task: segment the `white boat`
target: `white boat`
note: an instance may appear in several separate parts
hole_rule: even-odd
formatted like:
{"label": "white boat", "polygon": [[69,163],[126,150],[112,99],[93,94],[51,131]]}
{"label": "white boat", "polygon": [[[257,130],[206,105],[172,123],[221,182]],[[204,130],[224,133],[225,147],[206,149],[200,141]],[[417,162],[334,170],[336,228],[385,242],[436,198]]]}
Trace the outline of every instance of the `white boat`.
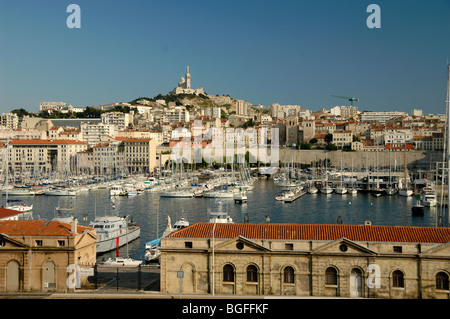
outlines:
{"label": "white boat", "polygon": [[216,190],[218,191],[213,191],[205,192],[203,195],[203,197],[210,198],[233,198],[234,196],[234,195],[233,191],[229,190]]}
{"label": "white boat", "polygon": [[334,193],[340,194],[342,195],[347,193],[347,188],[339,186],[340,187],[336,187],[334,191],[336,192]]}
{"label": "white boat", "polygon": [[45,191],[44,194],[44,195],[51,196],[74,196],[78,193],[77,192],[75,189],[67,188],[52,188],[50,189]]}
{"label": "white boat", "polygon": [[140,226],[135,223],[127,223],[128,217],[110,216],[104,216],[102,217],[98,217],[94,220],[90,222],[90,227],[93,227],[96,231],[98,239],[97,244],[97,253],[101,253],[117,249],[136,239],[140,236]]}
{"label": "white boat", "polygon": [[409,189],[400,189],[398,192],[400,196],[402,196],[406,197],[411,196],[413,195],[413,191]]}
{"label": "white boat", "polygon": [[358,189],[353,188],[349,188],[348,191],[348,193],[352,195],[356,195],[358,191],[356,190]]}
{"label": "white boat", "polygon": [[33,196],[35,195],[35,191],[29,188],[15,188],[8,190],[8,195],[11,196]]}
{"label": "white boat", "polygon": [[181,198],[191,198],[194,196],[194,192],[189,190],[175,190],[171,191],[162,192],[159,197],[164,197]]}
{"label": "white boat", "polygon": [[169,234],[179,229],[189,226],[189,223],[184,217],[176,221],[172,227],[171,222],[170,216],[167,216],[167,226],[161,238],[159,238],[146,243],[145,246],[144,258],[147,263],[152,261],[159,260],[160,254],[159,248],[161,239],[165,237]]}
{"label": "white boat", "polygon": [[116,266],[114,267],[123,266],[127,266],[131,267],[135,266],[136,267],[143,263],[142,262],[141,260],[136,260],[129,258],[117,257],[115,258],[109,258],[101,263],[102,265],[107,266]]}
{"label": "white boat", "polygon": [[209,218],[209,222],[212,223],[233,223],[233,219],[228,215],[228,213],[223,211],[223,202],[219,201],[217,202],[218,206],[218,210],[214,212],[212,212],[209,208],[208,210]]}
{"label": "white boat", "polygon": [[122,185],[112,185],[110,189],[110,196],[120,196],[124,191]]}
{"label": "white boat", "polygon": [[309,188],[308,186],[307,192],[310,194],[314,194],[318,193],[318,189],[314,186],[310,186]]}
{"label": "white boat", "polygon": [[20,204],[14,205],[8,205],[9,202],[12,202],[12,200],[8,200],[8,202],[5,208],[8,209],[14,210],[22,212],[27,212],[32,211],[33,207],[33,203],[32,205],[26,205],[25,203],[21,202]]}
{"label": "white boat", "polygon": [[334,191],[333,190],[332,188],[328,186],[323,186],[325,187],[320,188],[320,192],[326,194],[330,194]]}
{"label": "white boat", "polygon": [[247,194],[245,190],[240,190],[239,193],[235,193],[233,197],[235,202],[242,203],[247,201]]}
{"label": "white boat", "polygon": [[422,203],[424,205],[422,206],[433,207],[437,205],[437,201],[436,197],[434,193],[425,193],[423,197]]}

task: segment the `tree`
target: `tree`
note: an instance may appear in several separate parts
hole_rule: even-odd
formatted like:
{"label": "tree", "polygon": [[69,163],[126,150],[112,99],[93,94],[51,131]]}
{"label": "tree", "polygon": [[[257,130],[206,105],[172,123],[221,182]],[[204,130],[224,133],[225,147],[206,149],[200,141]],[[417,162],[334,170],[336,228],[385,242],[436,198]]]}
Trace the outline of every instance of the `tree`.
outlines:
{"label": "tree", "polygon": [[19,117],[23,117],[25,115],[29,115],[28,111],[24,110],[26,109],[21,108],[19,109],[15,109],[11,111],[11,113],[15,114]]}
{"label": "tree", "polygon": [[318,140],[317,138],[313,138],[308,142],[311,144],[315,144],[319,141]]}
{"label": "tree", "polygon": [[309,150],[311,149],[311,145],[307,143],[300,143],[300,147],[298,148],[303,149]]}
{"label": "tree", "polygon": [[325,135],[324,140],[326,143],[331,143],[333,139],[333,134],[329,133]]}

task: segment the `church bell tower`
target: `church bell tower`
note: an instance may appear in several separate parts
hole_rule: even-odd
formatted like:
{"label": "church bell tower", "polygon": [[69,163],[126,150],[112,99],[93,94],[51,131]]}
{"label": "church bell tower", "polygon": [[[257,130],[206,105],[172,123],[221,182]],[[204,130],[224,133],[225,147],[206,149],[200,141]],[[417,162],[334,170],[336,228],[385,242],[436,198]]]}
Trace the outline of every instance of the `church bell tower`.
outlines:
{"label": "church bell tower", "polygon": [[185,77],[186,84],[184,85],[186,85],[186,89],[191,89],[191,82],[189,70],[189,66],[187,66],[187,69]]}

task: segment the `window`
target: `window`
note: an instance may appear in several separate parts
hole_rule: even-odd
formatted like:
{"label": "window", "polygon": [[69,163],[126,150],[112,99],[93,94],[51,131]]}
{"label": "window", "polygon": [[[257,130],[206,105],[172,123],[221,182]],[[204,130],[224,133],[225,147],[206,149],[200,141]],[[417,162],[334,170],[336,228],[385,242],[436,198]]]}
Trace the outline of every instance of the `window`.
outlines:
{"label": "window", "polygon": [[58,240],[58,246],[63,247],[65,246],[65,241],[63,240]]}
{"label": "window", "polygon": [[397,287],[402,288],[404,287],[404,276],[402,271],[398,270],[397,270],[395,271],[394,271],[392,276],[393,282],[393,287]]}
{"label": "window", "polygon": [[339,247],[340,251],[345,252],[349,249],[348,248],[346,244],[341,244]]}
{"label": "window", "polygon": [[237,244],[236,242],[236,248],[240,250],[241,250],[245,247],[244,246],[242,242],[238,242]]}
{"label": "window", "polygon": [[439,272],[436,276],[436,289],[443,290],[449,290],[449,277],[447,273],[443,272]]}
{"label": "window", "polygon": [[192,242],[185,242],[185,248],[192,248]]}
{"label": "window", "polygon": [[285,250],[293,250],[293,244],[291,243],[286,243],[285,246]]}
{"label": "window", "polygon": [[42,247],[43,245],[43,244],[42,240],[37,240],[35,241],[36,245],[37,246]]}
{"label": "window", "polygon": [[393,246],[393,251],[396,253],[402,253],[402,246]]}
{"label": "window", "polygon": [[258,282],[258,271],[256,266],[254,265],[249,265],[247,268],[247,282]]}
{"label": "window", "polygon": [[223,268],[223,281],[226,282],[234,282],[234,269],[232,265],[228,264],[226,264]]}
{"label": "window", "polygon": [[288,266],[284,268],[284,275],[283,282],[286,283],[294,283],[294,269],[290,266]]}
{"label": "window", "polygon": [[325,284],[328,285],[337,285],[337,272],[335,268],[331,267],[330,267],[326,269],[325,276]]}

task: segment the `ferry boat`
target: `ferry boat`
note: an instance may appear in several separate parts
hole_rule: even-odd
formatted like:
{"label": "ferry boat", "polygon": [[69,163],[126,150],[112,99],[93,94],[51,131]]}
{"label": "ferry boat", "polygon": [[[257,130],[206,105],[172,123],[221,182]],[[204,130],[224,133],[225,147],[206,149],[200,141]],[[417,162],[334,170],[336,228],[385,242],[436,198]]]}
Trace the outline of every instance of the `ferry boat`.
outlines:
{"label": "ferry boat", "polygon": [[97,254],[106,252],[117,249],[136,239],[140,236],[140,226],[136,223],[132,222],[128,222],[128,216],[123,217],[115,216],[104,216],[95,218],[95,220],[91,221],[89,225],[96,230],[97,238],[98,236],[97,247]]}

